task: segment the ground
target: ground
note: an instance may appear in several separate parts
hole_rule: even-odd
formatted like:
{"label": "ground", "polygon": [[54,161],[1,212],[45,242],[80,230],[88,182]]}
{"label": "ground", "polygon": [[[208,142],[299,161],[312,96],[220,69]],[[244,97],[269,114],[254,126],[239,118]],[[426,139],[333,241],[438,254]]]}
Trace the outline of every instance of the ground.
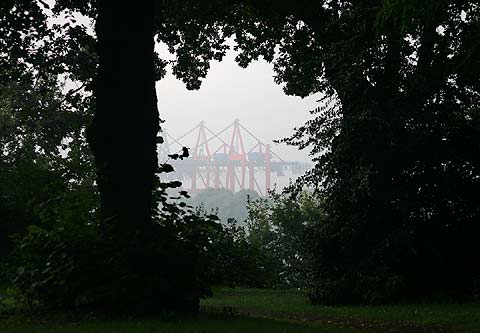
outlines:
{"label": "ground", "polygon": [[162,333],[179,332],[190,333],[241,332],[302,333],[319,332],[330,333],[391,332],[396,333],[422,332],[427,333],[446,332],[451,333],[462,332],[469,333],[480,332],[480,302],[458,303],[429,303],[403,304],[383,306],[360,306],[338,307],[312,306],[307,303],[301,291],[294,290],[276,291],[269,290],[217,288],[214,292],[214,297],[202,301],[202,311],[200,315],[192,317],[168,315],[140,318],[104,318],[91,315],[80,319],[70,315],[30,316],[21,315],[5,316],[0,319],[0,333]]}
{"label": "ground", "polygon": [[315,306],[308,303],[301,291],[293,290],[277,290],[233,289],[221,288],[216,290],[215,297],[207,299],[202,303],[204,311],[219,309],[223,308],[241,315],[299,322],[328,327],[347,328],[357,332],[423,332],[427,333],[442,332],[480,332],[480,302],[448,303],[416,303],[376,306],[343,306],[339,307]]}

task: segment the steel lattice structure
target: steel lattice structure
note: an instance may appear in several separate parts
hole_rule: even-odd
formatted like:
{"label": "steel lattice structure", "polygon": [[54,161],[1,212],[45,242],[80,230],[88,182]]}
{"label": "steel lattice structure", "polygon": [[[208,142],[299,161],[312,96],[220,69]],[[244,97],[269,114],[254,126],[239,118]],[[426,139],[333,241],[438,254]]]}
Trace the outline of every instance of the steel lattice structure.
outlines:
{"label": "steel lattice structure", "polygon": [[[204,120],[180,137],[176,138],[166,131],[162,130],[163,144],[159,145],[159,162],[170,162],[174,166],[175,172],[168,175],[169,179],[181,180],[185,189],[192,193],[209,188],[221,189],[220,188],[228,189],[234,192],[238,189],[246,189],[255,190],[262,194],[267,194],[271,186],[271,176],[273,172],[280,176],[284,176],[288,171],[294,174],[302,174],[311,167],[308,163],[295,161],[285,161],[272,151],[270,145],[264,143],[245,127],[237,119],[221,131],[216,133],[206,126]],[[169,160],[167,155],[180,150],[183,146],[189,146],[182,143],[187,136],[196,136],[195,145],[190,148],[190,158],[182,160]],[[247,146],[244,139],[245,135],[254,140],[255,144]],[[260,182],[260,174],[264,180]]]}

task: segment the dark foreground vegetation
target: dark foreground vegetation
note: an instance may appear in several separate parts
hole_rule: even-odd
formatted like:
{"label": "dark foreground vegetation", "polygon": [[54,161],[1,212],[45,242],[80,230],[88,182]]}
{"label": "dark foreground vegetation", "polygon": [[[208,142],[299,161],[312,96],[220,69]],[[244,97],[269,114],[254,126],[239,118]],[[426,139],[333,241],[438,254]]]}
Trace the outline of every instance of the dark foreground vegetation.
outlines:
{"label": "dark foreground vegetation", "polygon": [[[411,325],[433,325],[425,331],[475,329],[469,319],[448,319],[452,312],[470,318],[479,318],[461,311],[475,311],[480,290],[480,42],[480,2],[471,0],[320,1],[152,0],[135,2],[58,0],[52,9],[43,1],[5,0],[0,5],[0,284],[6,286],[0,298],[8,331],[61,330],[62,321],[50,320],[48,314],[67,312],[82,316],[82,326],[66,320],[72,332],[116,330],[115,325],[154,331],[158,322],[140,316],[163,313],[198,313],[201,298],[210,295],[212,284],[273,289],[301,288],[312,305],[299,305],[299,311],[283,308],[284,303],[300,304],[296,293],[246,292],[246,307],[241,306],[243,295],[226,300],[219,321],[206,314],[201,317],[171,317],[187,332],[203,321],[217,331],[226,322],[258,332],[261,322],[275,330],[308,331],[323,326],[328,332],[372,329],[370,320],[383,320],[381,316],[410,320],[402,315],[418,305],[325,308],[321,306],[396,304],[407,302],[467,302],[457,308],[454,303],[420,306],[416,313],[433,313]],[[213,60],[221,60],[229,46],[229,37],[235,38],[238,64],[244,67],[261,57],[274,64],[276,82],[283,85],[285,93],[302,97],[320,92],[319,107],[312,111],[313,119],[300,127],[284,142],[310,151],[316,166],[284,193],[249,201],[245,226],[231,220],[221,225],[216,216],[186,204],[178,181],[161,182],[157,175],[173,171],[171,164],[158,164],[156,144],[162,142],[154,83],[169,69],[191,89],[198,89]],[[316,311],[329,313],[334,323],[344,310],[351,325],[331,325],[315,315]],[[169,63],[154,52],[155,41],[164,42],[176,58]],[[21,318],[20,309],[26,313],[45,313],[45,327]],[[277,308],[260,307],[259,294],[271,299],[282,295]],[[239,310],[268,319],[225,317],[225,313]],[[76,21],[78,15],[95,22],[94,33]],[[125,321],[108,322],[102,315],[134,316]],[[178,159],[189,157],[187,148],[169,158]],[[278,322],[279,317],[308,324]],[[169,330],[169,322],[159,318],[158,324]]]}

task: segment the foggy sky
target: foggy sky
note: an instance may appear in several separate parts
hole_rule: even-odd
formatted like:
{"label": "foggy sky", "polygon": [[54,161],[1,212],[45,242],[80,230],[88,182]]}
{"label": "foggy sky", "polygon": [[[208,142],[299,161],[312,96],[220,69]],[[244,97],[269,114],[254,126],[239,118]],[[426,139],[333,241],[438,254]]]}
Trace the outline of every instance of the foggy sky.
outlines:
{"label": "foggy sky", "polygon": [[[200,89],[196,91],[190,91],[186,89],[184,83],[174,77],[170,71],[157,85],[158,105],[161,118],[167,121],[162,126],[175,137],[179,137],[197,124],[202,120],[206,120],[206,125],[216,132],[222,130],[236,118],[240,119],[241,123],[266,144],[272,144],[272,150],[286,160],[297,160],[306,161],[310,160],[307,153],[298,151],[295,147],[289,147],[271,143],[275,139],[279,139],[292,135],[294,126],[300,126],[311,116],[308,111],[317,107],[316,96],[310,96],[304,99],[298,97],[286,96],[283,92],[282,87],[273,82],[273,65],[262,60],[253,63],[246,69],[240,68],[234,61],[235,53],[231,50],[222,62],[212,62],[210,70]],[[163,58],[168,56],[164,48],[158,47]],[[187,139],[188,143],[193,146],[195,140],[192,136]]]}

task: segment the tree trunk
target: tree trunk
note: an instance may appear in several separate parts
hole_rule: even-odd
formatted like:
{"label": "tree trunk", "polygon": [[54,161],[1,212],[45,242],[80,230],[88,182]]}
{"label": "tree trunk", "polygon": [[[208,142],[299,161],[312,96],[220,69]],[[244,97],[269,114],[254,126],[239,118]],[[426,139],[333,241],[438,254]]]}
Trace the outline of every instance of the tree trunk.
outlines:
{"label": "tree trunk", "polygon": [[101,210],[102,222],[124,229],[137,230],[144,230],[151,220],[152,206],[152,194],[154,183],[154,175],[157,167],[156,136],[159,129],[159,121],[154,77],[153,0],[144,0],[133,3],[120,1],[97,0],[98,14],[96,25],[96,32],[98,40],[98,48],[99,66],[95,84],[96,110],[93,122],[89,130],[88,137],[96,162],[101,202]]}

